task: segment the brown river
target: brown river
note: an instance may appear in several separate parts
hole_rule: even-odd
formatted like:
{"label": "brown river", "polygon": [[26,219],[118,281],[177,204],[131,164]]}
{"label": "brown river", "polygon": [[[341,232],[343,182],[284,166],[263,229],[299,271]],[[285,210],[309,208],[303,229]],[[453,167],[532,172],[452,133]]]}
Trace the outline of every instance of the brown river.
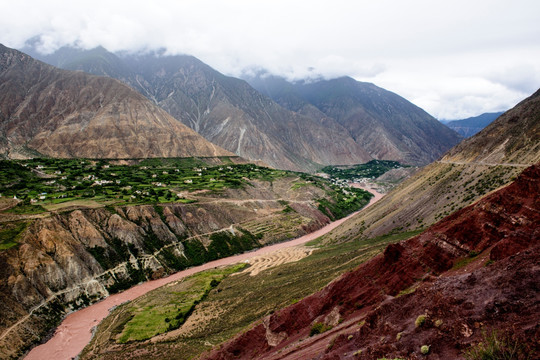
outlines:
{"label": "brown river", "polygon": [[[357,213],[353,213],[345,218],[335,221],[316,231],[293,240],[264,247],[254,251],[217,260],[172,274],[168,277],[142,283],[120,293],[112,295],[99,302],[70,314],[62,321],[49,341],[32,349],[24,360],[42,360],[46,359],[67,360],[75,358],[91,340],[93,328],[99,324],[109,313],[110,309],[123,303],[137,298],[150,291],[169,283],[202,271],[225,265],[230,265],[244,261],[252,257],[270,253],[280,249],[303,244],[329,232]],[[352,185],[368,191],[375,195],[364,209],[379,200],[383,195],[371,189],[362,187],[357,184]]]}

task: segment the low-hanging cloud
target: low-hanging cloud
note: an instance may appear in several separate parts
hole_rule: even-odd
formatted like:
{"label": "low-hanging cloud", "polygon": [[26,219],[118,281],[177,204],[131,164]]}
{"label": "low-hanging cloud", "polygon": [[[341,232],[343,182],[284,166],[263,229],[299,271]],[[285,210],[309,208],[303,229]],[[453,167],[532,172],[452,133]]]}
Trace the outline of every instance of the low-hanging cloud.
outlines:
{"label": "low-hanging cloud", "polygon": [[[540,86],[540,67],[536,61],[540,55],[540,23],[537,18],[540,8],[540,2],[533,0],[517,0],[511,3],[501,0],[436,2],[425,0],[410,0],[360,1],[336,0],[330,3],[322,0],[296,1],[209,0],[113,1],[94,0],[90,3],[58,0],[17,2],[0,0],[0,43],[20,49],[30,39],[36,39],[40,52],[52,52],[64,45],[91,48],[101,45],[111,51],[141,52],[166,48],[166,54],[192,54],[225,74],[239,76],[248,69],[260,68],[292,80],[321,77],[328,78],[348,75],[362,81],[369,81],[404,96],[437,117],[442,118],[476,115],[478,111],[494,111],[514,104]],[[460,91],[449,91],[448,87],[455,87]]]}

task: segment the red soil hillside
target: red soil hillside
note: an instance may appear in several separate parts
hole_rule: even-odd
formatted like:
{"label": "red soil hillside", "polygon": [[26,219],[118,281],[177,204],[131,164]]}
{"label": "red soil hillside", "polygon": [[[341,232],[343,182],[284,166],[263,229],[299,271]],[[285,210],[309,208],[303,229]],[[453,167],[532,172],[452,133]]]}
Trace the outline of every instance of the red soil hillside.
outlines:
{"label": "red soil hillside", "polygon": [[[529,352],[529,358],[537,358],[540,338],[540,295],[539,291],[540,267],[539,251],[540,247],[540,164],[536,164],[523,172],[515,182],[442,220],[420,235],[397,244],[389,245],[382,254],[336,280],[320,291],[291,306],[276,312],[243,334],[207,355],[206,359],[364,359],[394,358],[413,359],[461,359],[466,349],[482,340],[482,334],[496,328],[523,346],[522,353]],[[318,335],[310,336],[315,323],[323,323],[332,329]],[[425,315],[423,326],[416,326],[415,322],[419,315]],[[421,355],[421,345],[429,345],[429,354]]]}

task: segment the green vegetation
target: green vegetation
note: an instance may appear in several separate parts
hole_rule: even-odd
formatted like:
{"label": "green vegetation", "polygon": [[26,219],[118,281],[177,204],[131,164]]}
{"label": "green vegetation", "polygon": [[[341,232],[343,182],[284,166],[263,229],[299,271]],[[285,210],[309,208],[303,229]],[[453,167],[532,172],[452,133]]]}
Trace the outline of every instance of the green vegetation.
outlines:
{"label": "green vegetation", "polygon": [[6,250],[15,246],[18,244],[17,240],[20,235],[27,227],[28,223],[24,222],[18,222],[12,223],[4,224],[0,230],[0,250]]}
{"label": "green vegetation", "polygon": [[[198,201],[190,197],[189,193],[202,190],[212,194],[218,194],[228,188],[240,188],[250,185],[250,180],[271,181],[288,176],[296,176],[300,179],[292,186],[292,190],[311,185],[326,190],[328,198],[319,199],[319,208],[332,219],[338,219],[366,205],[372,195],[362,190],[335,185],[331,185],[329,181],[308,174],[272,169],[251,164],[234,164],[228,156],[220,159],[176,158],[166,158],[135,160],[58,159],[40,158],[25,160],[0,160],[0,194],[5,197],[16,198],[24,201],[8,211],[18,214],[35,214],[68,206],[106,206],[112,209],[116,206],[131,204],[192,203]],[[295,212],[288,204],[284,204],[283,213]],[[221,165],[208,165],[217,163]]]}
{"label": "green vegetation", "polygon": [[318,209],[332,220],[336,220],[342,218],[355,211],[360,209],[368,204],[373,195],[367,191],[355,188],[345,188],[338,186],[332,185],[333,192],[327,194],[332,196],[330,200],[323,198],[317,200],[319,204]]}
{"label": "green vegetation", "polygon": [[39,205],[31,205],[29,199],[26,199],[26,200],[19,203],[15,206],[12,208],[7,210],[6,212],[8,213],[20,215],[30,215],[43,213],[47,211],[46,209]]}
{"label": "green vegetation", "polygon": [[459,269],[460,269],[466,266],[477,259],[478,253],[474,251],[471,251],[468,255],[467,257],[457,260],[454,264],[452,269],[456,270]]}
{"label": "green vegetation", "polygon": [[427,319],[427,315],[419,315],[415,321],[415,327],[422,327],[425,323]]}
{"label": "green vegetation", "polygon": [[333,328],[331,326],[321,322],[317,322],[313,324],[310,330],[310,336],[312,336],[323,333]]}
{"label": "green vegetation", "polygon": [[[185,279],[179,283],[168,286],[148,294],[144,298],[138,299],[127,305],[130,314],[129,319],[124,325],[118,341],[120,343],[145,340],[161,333],[179,328],[191,314],[198,303],[206,298],[212,289],[218,286],[221,281],[227,276],[243,269],[247,264],[238,264],[222,269],[214,269],[199,273]],[[166,296],[166,303],[161,303],[162,298]]]}
{"label": "green vegetation", "polygon": [[477,344],[472,346],[464,352],[464,357],[468,360],[518,360],[533,359],[533,356],[527,351],[525,346],[516,339],[507,334],[500,335],[497,331],[494,330],[490,332],[483,332],[482,341]]}
{"label": "green vegetation", "polygon": [[410,294],[415,292],[416,288],[415,286],[412,286],[399,292],[396,296],[397,297],[398,297]]}
{"label": "green vegetation", "polygon": [[320,170],[334,178],[347,180],[351,180],[359,178],[368,178],[373,179],[382,175],[392,169],[407,167],[407,165],[403,165],[396,161],[382,160],[372,160],[368,162],[369,163],[347,166],[326,166]]}
{"label": "green vegetation", "polygon": [[234,164],[227,158],[220,158],[222,165],[210,166],[203,159],[187,158],[132,160],[119,161],[110,160],[36,158],[29,160],[0,160],[0,195],[7,197],[14,197],[25,200],[24,206],[13,211],[26,214],[44,210],[37,207],[32,210],[30,204],[49,206],[81,199],[97,201],[102,204],[110,204],[111,199],[117,205],[127,204],[164,203],[176,202],[189,203],[194,199],[185,198],[183,193],[198,190],[205,190],[218,193],[227,188],[236,188],[245,186],[249,180],[256,179],[271,181],[290,174],[290,172],[271,169],[250,164]]}
{"label": "green vegetation", "polygon": [[421,348],[421,354],[426,355],[430,352],[430,346],[428,345],[422,345]]}

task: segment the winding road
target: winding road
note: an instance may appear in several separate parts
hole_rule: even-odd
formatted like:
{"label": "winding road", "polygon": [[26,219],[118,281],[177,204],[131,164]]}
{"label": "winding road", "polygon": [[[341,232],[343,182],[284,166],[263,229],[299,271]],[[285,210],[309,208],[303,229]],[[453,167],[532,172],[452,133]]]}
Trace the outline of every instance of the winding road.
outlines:
{"label": "winding road", "polygon": [[[296,239],[265,247],[254,251],[217,260],[195,267],[180,271],[167,277],[139,284],[121,293],[112,295],[99,302],[85,308],[69,314],[58,327],[53,337],[47,342],[32,349],[24,360],[41,360],[45,359],[66,360],[75,358],[92,339],[92,329],[98,325],[109,313],[111,308],[140,297],[150,291],[162,286],[199,272],[221,266],[238,263],[259,255],[272,253],[281,249],[303,244],[319,237],[329,232],[356,214],[357,212],[331,223],[316,231]],[[375,195],[364,209],[379,200],[383,195],[371,189],[363,188]]]}

